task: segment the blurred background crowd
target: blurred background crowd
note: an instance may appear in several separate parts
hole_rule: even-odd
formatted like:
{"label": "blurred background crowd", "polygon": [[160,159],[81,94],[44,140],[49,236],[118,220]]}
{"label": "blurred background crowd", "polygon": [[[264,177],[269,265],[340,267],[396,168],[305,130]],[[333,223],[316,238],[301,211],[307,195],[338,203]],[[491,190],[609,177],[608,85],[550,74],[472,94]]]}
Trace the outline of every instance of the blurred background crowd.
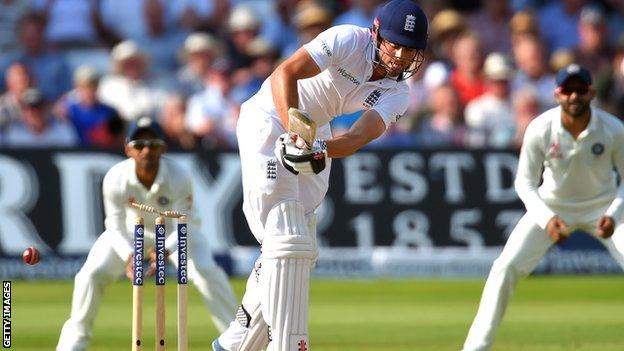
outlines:
{"label": "blurred background crowd", "polygon": [[[386,2],[375,0],[0,0],[0,148],[57,147],[120,148],[128,121],[150,115],[161,122],[173,148],[236,148],[234,132],[240,104],[253,95],[279,62],[328,27],[347,23],[370,28],[377,8]],[[553,96],[555,71],[574,61],[592,70],[597,94],[596,104],[619,117],[624,118],[624,0],[423,0],[419,1],[430,21],[427,61],[419,73],[408,81],[411,88],[410,107],[406,115],[370,147],[443,148],[518,148],[526,125],[538,114],[556,105]],[[334,134],[342,133],[360,115],[356,114],[338,117],[332,122]]]}

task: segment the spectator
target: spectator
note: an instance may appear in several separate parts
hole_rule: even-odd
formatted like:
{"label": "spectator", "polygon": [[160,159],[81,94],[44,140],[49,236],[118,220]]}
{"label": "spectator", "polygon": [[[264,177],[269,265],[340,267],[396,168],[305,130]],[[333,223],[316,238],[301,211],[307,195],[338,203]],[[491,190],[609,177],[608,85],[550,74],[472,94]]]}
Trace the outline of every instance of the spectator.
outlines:
{"label": "spectator", "polygon": [[77,145],[78,139],[72,126],[51,116],[44,95],[37,89],[33,88],[25,91],[20,98],[20,102],[23,107],[22,121],[13,124],[6,130],[4,142],[6,146],[14,148],[21,147],[31,147],[35,148],[48,147],[72,147]]}
{"label": "spectator", "polygon": [[235,103],[231,101],[230,94],[232,87],[229,77],[230,68],[225,61],[221,61],[214,64],[205,76],[205,89],[189,98],[185,120],[187,129],[196,136],[201,139],[202,144],[207,147],[222,147],[235,145],[235,127],[237,107]]}
{"label": "spectator", "polygon": [[525,131],[531,121],[542,112],[539,96],[537,91],[530,87],[524,87],[519,90],[513,92],[512,99],[513,112],[515,120],[515,133],[513,145],[517,148],[521,147]]}
{"label": "spectator", "polygon": [[[145,9],[145,3],[151,0],[134,0],[130,1],[108,0],[97,0],[99,4],[99,14],[102,26],[113,29],[116,36],[122,40],[130,40],[135,42],[147,36],[148,30],[148,26],[146,22],[144,13]],[[167,16],[167,27],[169,27],[171,21]],[[169,1],[162,1],[169,4]]]}
{"label": "spectator", "polygon": [[523,11],[519,11],[513,15],[510,22],[511,42],[512,48],[516,42],[526,37],[533,37],[538,38],[541,36],[538,23],[535,17],[531,12]]}
{"label": "spectator", "polygon": [[422,69],[413,76],[409,78],[408,83],[410,90],[410,101],[408,107],[407,114],[412,115],[418,115],[426,108],[434,89],[444,84],[449,83],[450,77],[450,71],[446,65],[439,61],[429,63],[423,71]]}
{"label": "spectator", "polygon": [[234,69],[250,67],[251,59],[246,53],[248,45],[259,35],[261,23],[255,13],[250,7],[243,5],[238,5],[232,12],[229,17],[227,26],[228,28],[228,47],[229,57]]}
{"label": "spectator", "polygon": [[383,2],[379,0],[352,0],[350,3],[350,8],[338,16],[337,16],[332,25],[350,24],[359,26],[364,28],[369,27],[371,23],[373,23],[377,9]]}
{"label": "spectator", "polygon": [[136,40],[137,45],[150,57],[152,73],[159,77],[164,78],[178,67],[177,54],[188,34],[174,27],[167,28],[166,19],[165,7],[160,0],[143,0],[144,8],[143,16],[147,29],[145,34]]}
{"label": "spectator", "polygon": [[454,67],[450,79],[451,83],[459,94],[462,106],[466,106],[470,101],[482,95],[485,91],[485,87],[483,77],[483,51],[480,39],[474,33],[466,32],[459,36],[453,47],[452,56]]}
{"label": "spectator", "polygon": [[130,121],[142,116],[153,116],[157,114],[162,101],[163,93],[154,87],[148,76],[148,58],[133,41],[124,41],[113,48],[111,52],[112,74],[103,77],[98,89],[98,97],[102,103],[110,105],[117,110],[123,120]]}
{"label": "spectator", "polygon": [[578,46],[579,39],[578,32],[578,26],[581,10],[587,0],[562,0],[560,1],[554,1],[549,3],[539,10],[539,26],[542,34],[548,46],[548,49],[552,52],[559,49],[572,49]]}
{"label": "spectator", "polygon": [[279,55],[276,48],[268,41],[260,37],[251,42],[248,47],[247,54],[253,59],[249,69],[243,71],[239,70],[237,76],[233,78],[234,87],[232,91],[232,98],[237,101],[241,102],[245,101],[255,94],[260,88],[263,82],[268,78],[275,68]]}
{"label": "spectator", "polygon": [[464,147],[467,128],[463,120],[462,109],[459,97],[454,88],[450,84],[446,83],[432,88],[430,95],[430,103],[431,111],[425,113],[419,126],[415,136],[416,143],[425,148],[460,147]]}
{"label": "spectator", "polygon": [[184,94],[185,96],[189,96],[203,90],[204,84],[204,77],[210,67],[214,62],[215,58],[221,55],[221,45],[213,35],[198,32],[190,35],[185,40],[181,56],[186,64],[177,71],[177,90]]}
{"label": "spectator", "polygon": [[455,43],[462,33],[468,29],[468,26],[463,16],[458,11],[449,9],[438,12],[433,18],[431,25],[433,59],[445,63],[450,69],[452,66],[452,53]]}
{"label": "spectator", "polygon": [[610,11],[608,15],[608,29],[609,41],[612,46],[616,46],[619,45],[619,40],[621,36],[624,36],[624,0],[606,0],[604,1],[608,6]]}
{"label": "spectator", "polygon": [[[303,1],[298,3],[293,21],[293,24],[297,32],[298,47],[310,41],[316,37],[322,32],[330,27],[332,22],[332,15],[330,11],[315,1],[311,0],[312,1]],[[288,52],[288,56],[297,49],[293,48],[292,52]]]}
{"label": "spectator", "polygon": [[577,61],[576,59],[574,51],[570,49],[560,49],[553,52],[549,60],[549,64],[551,71],[558,71],[563,68]]}
{"label": "spectator", "polygon": [[228,0],[180,0],[171,2],[171,11],[174,22],[187,31],[192,32],[217,32],[223,27],[230,9],[230,5]]}
{"label": "spectator", "polygon": [[472,29],[476,31],[482,42],[485,53],[498,52],[506,54],[510,52],[511,47],[510,43],[511,33],[509,23],[512,17],[508,1],[494,0],[481,0],[483,8],[469,16],[468,21]]}
{"label": "spectator", "polygon": [[273,45],[279,49],[282,57],[288,57],[287,53],[295,50],[293,48],[297,47],[297,35],[295,30],[290,24],[291,18],[293,18],[296,7],[296,3],[294,1],[286,0],[275,0],[274,5],[274,11],[273,15],[266,19],[262,26],[261,33],[262,37],[270,41]]}
{"label": "spectator", "polygon": [[576,63],[588,69],[594,74],[609,68],[612,55],[609,45],[608,38],[606,17],[600,8],[591,6],[587,6],[582,9],[578,28],[579,38],[579,45],[576,51]]}
{"label": "spectator", "polygon": [[20,19],[28,13],[31,9],[31,4],[29,0],[0,0],[0,52],[6,54],[18,49],[19,45],[18,37],[16,32]]}
{"label": "spectator", "polygon": [[5,76],[7,91],[0,96],[0,134],[12,123],[22,120],[22,111],[19,100],[21,95],[28,89],[33,87],[33,78],[27,66],[20,62],[16,62],[7,69]]}
{"label": "spectator", "polygon": [[70,89],[71,85],[70,73],[66,62],[62,55],[49,51],[43,35],[45,28],[45,19],[37,14],[29,14],[21,20],[19,28],[19,35],[22,48],[11,61],[20,61],[27,65],[34,76],[38,86],[48,101],[54,101],[59,97]]}
{"label": "spectator", "polygon": [[600,106],[624,121],[624,35],[623,35],[616,49],[609,69],[602,71],[596,78],[597,101]]}
{"label": "spectator", "polygon": [[525,87],[529,87],[537,91],[540,101],[540,111],[544,111],[556,105],[552,92],[555,87],[555,76],[550,72],[545,55],[545,49],[537,37],[531,36],[523,36],[514,42],[513,51],[515,63],[518,69],[517,73],[512,81],[512,90],[519,90]]}
{"label": "spectator", "polygon": [[87,48],[99,45],[99,41],[94,14],[96,10],[97,2],[91,1],[59,0],[49,0],[44,2],[38,2],[37,10],[46,18],[45,39],[54,49],[66,49]]}
{"label": "spectator", "polygon": [[483,95],[473,100],[466,106],[465,113],[466,123],[469,128],[469,146],[478,147],[488,146],[499,148],[504,148],[513,145],[515,133],[515,123],[510,100],[510,89],[509,82],[513,75],[513,68],[502,53],[492,53],[485,59],[484,70],[486,81],[486,89]]}
{"label": "spectator", "polygon": [[99,74],[92,68],[88,66],[81,66],[76,71],[74,75],[74,81],[75,89],[68,97],[64,104],[65,117],[74,125],[82,146],[89,147],[112,147],[120,144],[123,130],[123,122],[121,122],[117,113],[113,108],[100,102],[97,98],[97,92],[99,81]]}
{"label": "spectator", "polygon": [[196,138],[186,128],[185,120],[186,108],[186,101],[183,95],[177,94],[171,94],[166,97],[164,103],[160,120],[168,140],[168,145],[172,147],[179,147],[185,149],[193,149],[196,145]]}

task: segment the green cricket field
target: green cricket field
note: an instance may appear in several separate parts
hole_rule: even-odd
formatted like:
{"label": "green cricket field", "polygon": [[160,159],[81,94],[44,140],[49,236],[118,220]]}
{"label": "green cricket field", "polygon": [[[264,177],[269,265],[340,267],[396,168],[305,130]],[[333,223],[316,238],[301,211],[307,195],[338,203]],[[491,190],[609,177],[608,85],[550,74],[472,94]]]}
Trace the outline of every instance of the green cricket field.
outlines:
{"label": "green cricket field", "polygon": [[[459,350],[476,310],[483,283],[481,279],[450,280],[438,279],[381,280],[325,279],[313,279],[311,287],[310,327],[311,349],[317,351],[430,351]],[[598,277],[578,276],[543,276],[531,277],[520,282],[498,334],[493,350],[510,351],[528,350],[533,351],[617,351],[624,350],[624,278],[615,275]],[[73,281],[25,281],[19,280],[12,283],[12,349],[20,351],[53,350],[63,322],[69,316]],[[107,288],[95,323],[91,351],[117,351],[130,349],[132,288],[128,281],[120,280]],[[210,342],[217,334],[208,311],[196,290],[189,286],[189,350],[210,350]],[[145,285],[144,337],[145,350],[153,349],[154,331],[154,289],[152,285]],[[176,306],[175,284],[168,284],[167,289],[167,343],[171,351],[176,348],[175,316]],[[239,298],[244,288],[244,280],[234,278],[233,283]]]}

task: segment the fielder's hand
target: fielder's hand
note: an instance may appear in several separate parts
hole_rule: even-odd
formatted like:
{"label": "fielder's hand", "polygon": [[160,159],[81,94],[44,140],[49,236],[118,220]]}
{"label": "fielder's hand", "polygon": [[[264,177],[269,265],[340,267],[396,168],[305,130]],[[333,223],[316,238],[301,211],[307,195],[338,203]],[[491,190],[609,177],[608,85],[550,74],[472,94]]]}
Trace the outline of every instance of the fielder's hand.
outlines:
{"label": "fielder's hand", "polygon": [[[146,272],[146,277],[150,277],[154,275],[156,271],[156,262],[157,256],[156,251],[154,247],[152,247],[148,250],[147,257],[149,260],[148,268]],[[170,252],[167,250],[165,250],[165,260],[168,256],[169,258]]]}
{"label": "fielder's hand", "polygon": [[129,255],[126,263],[125,272],[126,277],[131,281],[133,280],[134,271],[133,270],[134,266],[134,262],[133,257],[135,256],[131,253]]}
{"label": "fielder's hand", "polygon": [[614,232],[615,224],[614,220],[612,217],[608,216],[602,216],[598,221],[596,226],[597,228],[596,232],[597,236],[601,238],[606,239],[612,236]]}
{"label": "fielder's hand", "polygon": [[275,152],[282,165],[293,174],[297,174],[312,175],[317,174],[324,170],[326,166],[327,153],[325,141],[320,139],[315,140],[310,150],[308,150],[305,141],[294,134],[284,133],[276,140],[276,148]]}
{"label": "fielder's hand", "polygon": [[566,223],[562,219],[557,216],[553,216],[548,222],[546,228],[548,235],[550,236],[554,243],[560,243],[566,240],[569,236],[568,227]]}

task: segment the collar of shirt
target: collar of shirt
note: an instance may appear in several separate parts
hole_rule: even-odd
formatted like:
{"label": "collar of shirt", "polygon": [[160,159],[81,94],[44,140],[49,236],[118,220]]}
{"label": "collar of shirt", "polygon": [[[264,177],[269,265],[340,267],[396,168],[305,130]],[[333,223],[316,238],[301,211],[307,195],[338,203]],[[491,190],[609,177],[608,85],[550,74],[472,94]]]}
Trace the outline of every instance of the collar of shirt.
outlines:
{"label": "collar of shirt", "polygon": [[[161,186],[164,182],[167,177],[166,165],[161,155],[161,158],[159,164],[158,172],[151,187],[148,192],[152,193],[156,193],[160,190]],[[136,164],[133,160],[131,163],[131,171],[129,177],[129,183],[135,186],[144,186],[138,179],[136,172]]]}
{"label": "collar of shirt", "polygon": [[[593,107],[590,107],[591,112],[590,115],[590,120],[587,126],[578,136],[577,140],[580,140],[584,138],[593,131],[597,130],[597,115]],[[564,135],[567,137],[572,138],[571,134],[563,127],[561,120],[561,107],[558,107],[559,110],[554,119],[553,124],[553,130],[556,134],[560,135]]]}

